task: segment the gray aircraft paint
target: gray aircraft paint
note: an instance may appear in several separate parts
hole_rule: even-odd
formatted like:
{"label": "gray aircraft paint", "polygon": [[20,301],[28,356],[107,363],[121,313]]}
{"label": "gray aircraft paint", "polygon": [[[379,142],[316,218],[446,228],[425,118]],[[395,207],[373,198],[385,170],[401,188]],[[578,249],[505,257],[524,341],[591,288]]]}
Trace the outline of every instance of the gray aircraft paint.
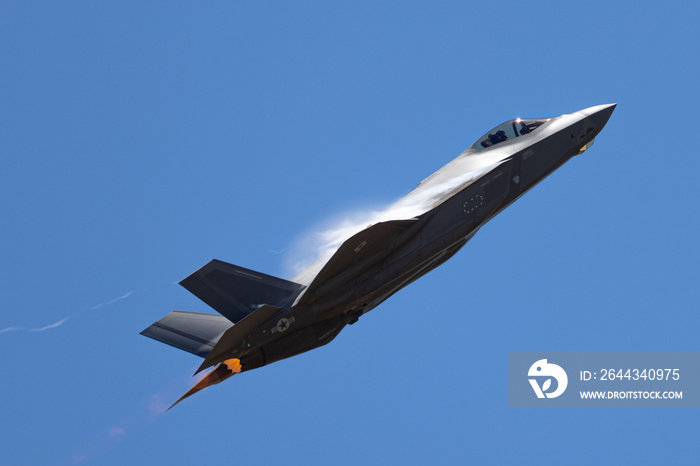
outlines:
{"label": "gray aircraft paint", "polygon": [[420,183],[413,191],[390,206],[357,223],[348,224],[328,234],[321,248],[321,257],[290,281],[214,260],[182,281],[182,285],[227,318],[233,324],[223,329],[225,323],[202,313],[202,324],[196,323],[197,313],[169,314],[145,330],[142,334],[200,356],[213,344],[199,370],[214,366],[213,370],[181,397],[179,401],[236,373],[254,369],[327,344],[348,324],[352,324],[397,291],[445,262],[470,240],[483,225],[567,161],[588,148],[607,122],[615,108],[615,104],[592,107],[548,120],[539,120],[534,129],[521,128],[519,136],[516,127],[522,120],[513,120],[493,129],[512,124],[515,137],[506,140],[488,137],[490,146],[475,149],[476,144]]}

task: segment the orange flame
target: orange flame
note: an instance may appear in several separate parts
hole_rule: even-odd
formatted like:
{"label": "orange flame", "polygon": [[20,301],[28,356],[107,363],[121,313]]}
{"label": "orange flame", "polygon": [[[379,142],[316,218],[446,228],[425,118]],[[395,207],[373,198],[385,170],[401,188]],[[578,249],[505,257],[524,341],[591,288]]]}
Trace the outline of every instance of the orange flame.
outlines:
{"label": "orange flame", "polygon": [[242,368],[239,358],[232,358],[220,363],[212,370],[196,383],[169,408],[169,410],[181,401],[199,391],[210,386],[220,383],[233,375],[241,372]]}
{"label": "orange flame", "polygon": [[241,372],[242,367],[238,358],[233,358],[225,361],[223,363],[232,373],[236,374]]}

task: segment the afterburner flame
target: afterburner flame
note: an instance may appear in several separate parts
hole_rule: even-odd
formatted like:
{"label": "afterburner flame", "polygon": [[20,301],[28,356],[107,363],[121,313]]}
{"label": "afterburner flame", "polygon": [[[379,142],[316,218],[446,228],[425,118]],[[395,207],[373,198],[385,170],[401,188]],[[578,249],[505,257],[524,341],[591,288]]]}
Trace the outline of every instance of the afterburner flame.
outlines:
{"label": "afterburner flame", "polygon": [[242,367],[238,358],[233,358],[225,361],[222,363],[234,374],[236,374],[241,372]]}
{"label": "afterburner flame", "polygon": [[181,401],[197,392],[202,390],[208,387],[219,383],[227,379],[233,375],[241,372],[242,367],[238,358],[232,358],[220,363],[195,384],[172,405],[169,410]]}

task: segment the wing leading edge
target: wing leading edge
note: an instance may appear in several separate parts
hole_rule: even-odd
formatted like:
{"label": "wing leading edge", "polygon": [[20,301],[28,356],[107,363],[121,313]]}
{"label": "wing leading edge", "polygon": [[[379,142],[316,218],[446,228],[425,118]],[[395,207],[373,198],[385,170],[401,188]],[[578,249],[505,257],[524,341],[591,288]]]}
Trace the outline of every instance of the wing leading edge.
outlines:
{"label": "wing leading edge", "polygon": [[344,242],[315,277],[297,304],[308,304],[317,298],[317,293],[329,280],[354,267],[362,267],[364,263],[374,261],[390,252],[393,244],[399,235],[401,233],[418,222],[417,218],[394,220],[377,223],[355,234]]}

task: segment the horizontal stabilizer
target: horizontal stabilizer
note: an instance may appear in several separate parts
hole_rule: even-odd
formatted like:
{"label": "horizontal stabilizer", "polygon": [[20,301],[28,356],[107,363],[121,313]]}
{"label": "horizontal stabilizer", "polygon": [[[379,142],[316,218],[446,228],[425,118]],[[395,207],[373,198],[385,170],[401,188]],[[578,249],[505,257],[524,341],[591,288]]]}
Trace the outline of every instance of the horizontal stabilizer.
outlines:
{"label": "horizontal stabilizer", "polygon": [[204,358],[214,347],[221,336],[233,324],[226,318],[219,315],[182,311],[173,311],[140,333],[141,334],[182,350],[186,351]]}
{"label": "horizontal stabilizer", "polygon": [[217,260],[213,260],[179,283],[185,288],[232,322],[236,323],[257,309],[264,304],[281,307],[292,302],[305,286],[296,283]]}
{"label": "horizontal stabilizer", "polygon": [[224,333],[211,351],[207,356],[197,372],[236,356],[234,352],[243,341],[252,331],[264,323],[276,314],[282,308],[273,306],[264,305],[230,328]]}

